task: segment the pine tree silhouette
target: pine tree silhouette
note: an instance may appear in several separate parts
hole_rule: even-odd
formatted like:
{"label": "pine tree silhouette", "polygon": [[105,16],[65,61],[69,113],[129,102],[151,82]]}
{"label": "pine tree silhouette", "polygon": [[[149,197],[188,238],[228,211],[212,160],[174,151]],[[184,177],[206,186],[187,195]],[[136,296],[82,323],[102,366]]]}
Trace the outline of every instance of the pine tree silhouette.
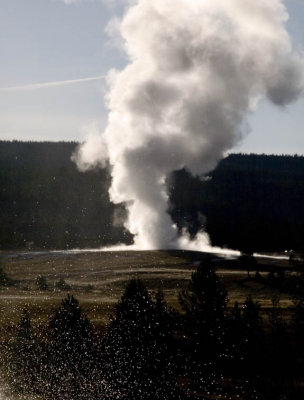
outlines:
{"label": "pine tree silhouette", "polygon": [[11,347],[11,353],[9,365],[14,389],[20,392],[35,393],[36,389],[36,383],[39,373],[39,365],[40,361],[39,346],[33,334],[30,316],[28,308],[25,307],[19,323],[17,327],[17,336]]}
{"label": "pine tree silhouette", "polygon": [[161,294],[158,294],[156,304],[152,300],[146,288],[140,280],[133,279],[127,286],[123,296],[115,309],[115,314],[112,318],[104,342],[104,363],[107,380],[120,399],[157,399],[179,399],[177,385],[171,379],[170,369],[167,369],[169,359],[167,346],[170,333],[166,324],[166,306]]}
{"label": "pine tree silhouette", "polygon": [[[48,330],[49,330],[46,363],[46,367],[44,380],[47,381],[49,389],[48,397],[56,399],[60,398],[71,399],[94,398],[94,394],[88,395],[93,388],[92,381],[94,374],[94,367],[95,357],[92,327],[86,315],[84,315],[77,299],[68,294],[59,307],[50,318]],[[83,397],[85,392],[88,397]]]}
{"label": "pine tree silhouette", "polygon": [[226,356],[225,341],[225,335],[226,327],[225,314],[227,299],[227,293],[225,288],[221,285],[213,267],[208,262],[203,262],[193,274],[187,290],[182,291],[179,295],[179,302],[184,312],[184,322],[185,343],[186,349],[182,351],[185,353],[186,358],[184,363],[189,373],[196,376],[197,383],[200,388],[210,385],[212,386],[215,378],[220,372],[222,361]]}

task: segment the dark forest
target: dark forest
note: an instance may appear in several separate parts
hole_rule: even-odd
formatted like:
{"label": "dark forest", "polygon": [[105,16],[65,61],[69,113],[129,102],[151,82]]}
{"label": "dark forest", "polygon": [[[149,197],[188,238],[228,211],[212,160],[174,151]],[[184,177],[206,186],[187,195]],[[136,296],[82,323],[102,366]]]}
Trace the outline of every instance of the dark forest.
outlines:
{"label": "dark forest", "polygon": [[[9,142],[1,141],[0,146],[0,202],[1,206],[0,249],[40,249],[91,248],[118,243],[132,243],[132,236],[121,227],[125,208],[110,203],[107,190],[110,184],[110,172],[106,169],[81,173],[70,159],[78,143],[73,142]],[[232,154],[220,162],[215,170],[204,177],[192,177],[185,169],[176,172],[167,178],[170,199],[169,212],[180,229],[187,227],[191,235],[204,228],[209,234],[213,245],[224,246],[249,252],[256,251],[267,251],[302,250],[304,229],[304,157]]]}

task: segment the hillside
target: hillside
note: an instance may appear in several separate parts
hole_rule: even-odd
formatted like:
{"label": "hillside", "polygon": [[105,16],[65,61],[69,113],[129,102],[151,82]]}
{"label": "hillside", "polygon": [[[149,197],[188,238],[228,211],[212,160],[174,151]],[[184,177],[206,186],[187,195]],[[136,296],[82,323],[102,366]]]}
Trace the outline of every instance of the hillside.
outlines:
{"label": "hillside", "polygon": [[171,181],[171,212],[174,219],[179,225],[183,224],[187,225],[192,233],[196,232],[203,224],[210,235],[213,244],[238,249],[258,251],[271,251],[291,249],[303,250],[304,222],[304,157],[291,156],[247,155],[233,154],[220,162],[216,168],[205,181],[193,178],[184,170],[175,173]]}
{"label": "hillside", "polygon": [[1,249],[22,248],[26,247],[41,248],[98,247],[105,244],[113,244],[122,239],[124,234],[123,230],[113,227],[113,219],[114,207],[109,201],[107,190],[110,180],[106,170],[101,170],[84,173],[78,172],[75,165],[70,159],[71,155],[75,149],[77,143],[25,142],[0,142],[0,217],[1,221],[0,236]]}
{"label": "hillside", "polygon": [[[70,158],[78,143],[28,142],[2,142],[0,144],[0,249],[27,248],[56,248],[95,247],[122,242],[130,243],[133,239],[122,227],[116,226],[124,209],[110,204],[107,191],[110,183],[109,171],[102,170],[79,173]],[[232,248],[259,251],[273,251],[293,248],[299,250],[303,247],[302,240],[304,233],[304,157],[253,155],[233,154],[220,162],[218,166],[206,179],[193,178],[185,170],[179,171],[168,177],[168,188],[170,195],[169,211],[180,228],[186,226],[193,235],[202,227],[206,228],[214,245],[225,245]]]}

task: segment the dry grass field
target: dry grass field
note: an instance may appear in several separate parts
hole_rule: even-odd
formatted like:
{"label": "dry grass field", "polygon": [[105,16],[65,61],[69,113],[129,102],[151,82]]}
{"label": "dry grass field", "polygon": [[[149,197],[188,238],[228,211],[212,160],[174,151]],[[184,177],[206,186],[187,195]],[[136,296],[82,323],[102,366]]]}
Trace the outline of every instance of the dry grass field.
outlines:
{"label": "dry grass field", "polygon": [[[133,278],[139,278],[145,283],[153,295],[159,288],[163,290],[166,300],[171,307],[178,308],[178,293],[187,286],[192,273],[202,259],[209,256],[204,253],[181,251],[114,251],[72,252],[1,253],[1,264],[8,276],[17,282],[13,287],[0,287],[0,328],[8,332],[13,329],[25,306],[29,308],[34,326],[46,322],[53,309],[59,305],[62,298],[66,296],[66,291],[56,289],[55,284],[62,278],[71,288],[68,292],[74,295],[79,301],[91,321],[96,325],[101,327],[106,325],[115,304],[120,298],[128,281]],[[228,290],[229,296],[229,306],[233,306],[235,301],[242,303],[249,294],[259,303],[264,310],[271,306],[273,297],[279,294],[274,290],[270,289],[252,279],[248,279],[247,270],[239,266],[232,265],[230,260],[213,255],[208,257],[215,265],[219,277]],[[288,268],[288,261],[268,258],[259,258],[257,266],[261,274],[266,274],[270,268]],[[41,291],[37,289],[36,278],[40,275],[46,277],[49,286],[47,290]],[[287,310],[292,304],[292,298],[285,294],[280,294],[280,306]],[[254,270],[250,275],[254,277]]]}

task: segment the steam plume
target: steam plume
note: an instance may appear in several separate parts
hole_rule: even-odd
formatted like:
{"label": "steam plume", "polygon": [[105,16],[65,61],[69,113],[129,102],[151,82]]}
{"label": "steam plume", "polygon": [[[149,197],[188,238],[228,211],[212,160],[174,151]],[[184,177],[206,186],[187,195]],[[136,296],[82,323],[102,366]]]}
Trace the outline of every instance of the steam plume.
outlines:
{"label": "steam plume", "polygon": [[90,141],[80,148],[77,160],[79,168],[84,170],[98,164],[103,165],[108,161],[112,168],[111,200],[115,203],[126,202],[128,210],[128,218],[124,225],[135,235],[137,248],[170,248],[174,247],[195,248],[201,244],[208,245],[208,237],[203,234],[193,243],[185,235],[178,239],[177,230],[167,213],[167,195],[164,180],[170,172],[185,167],[194,175],[204,174],[213,169],[221,158],[240,141],[245,130],[247,114],[253,110],[261,97],[266,97],[275,104],[283,106],[297,99],[303,91],[303,58],[293,51],[284,25],[288,17],[281,0],[137,0],[129,7],[119,25],[119,30],[129,62],[123,71],[110,71],[108,75],[109,89],[107,98],[109,109],[108,125],[97,141],[97,147]]}

